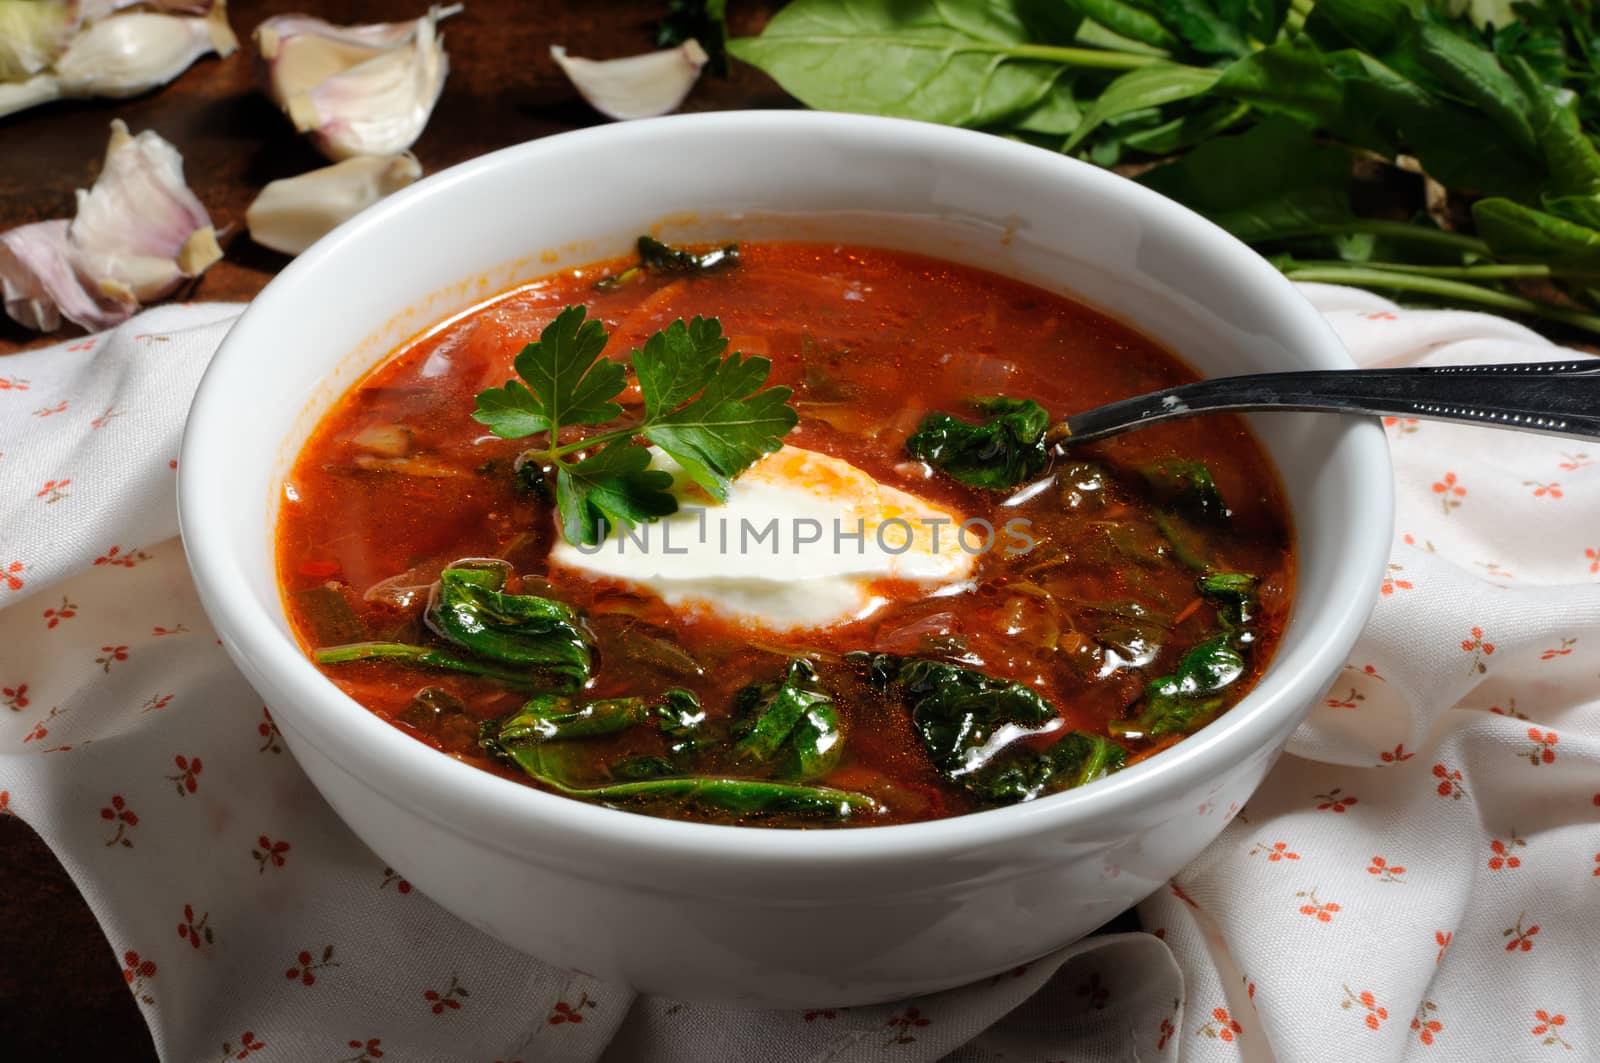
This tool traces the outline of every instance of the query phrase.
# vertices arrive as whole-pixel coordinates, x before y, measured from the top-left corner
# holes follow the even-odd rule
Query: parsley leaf
[[[591,456],[575,463],[558,465],[556,498],[565,536],[570,542],[591,546],[603,540],[611,524],[631,526],[677,512],[677,501],[669,492],[673,477],[665,471],[649,469],[651,458],[648,449],[619,438]]]
[[[636,439],[641,435],[678,461],[689,477],[719,500],[725,500],[732,480],[765,454],[779,449],[783,436],[798,423],[787,386],[762,389],[771,371],[770,359],[723,353],[729,345],[716,318],[678,319],[629,355],[645,401],[642,420],[562,442],[563,427],[613,424],[623,411],[614,400],[627,383],[624,365],[601,356],[608,337],[599,321],[587,320],[584,306],[569,306],[514,361],[519,379],[479,393],[473,417],[504,438],[545,435],[543,445],[528,449],[516,464],[522,470],[547,469],[554,473],[556,502],[565,538],[576,544],[593,545],[603,540],[613,525],[630,526],[672,514],[678,507],[669,472],[651,468],[651,452]]]
[[[585,320],[586,312],[583,306],[568,306],[541,333],[541,339],[527,345],[515,358],[515,370],[527,385],[517,381],[480,393],[473,417],[504,438],[519,438],[545,431],[555,437],[563,425],[600,424],[617,418],[623,409],[612,400],[626,387],[624,366],[599,358],[608,337],[598,320]]]

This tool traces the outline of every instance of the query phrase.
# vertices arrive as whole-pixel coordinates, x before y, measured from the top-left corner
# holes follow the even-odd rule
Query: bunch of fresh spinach
[[[763,70],[812,107],[906,117],[982,129],[1109,165],[1134,164],[1143,182],[1207,215],[1272,258],[1288,275],[1518,313],[1600,332],[1600,73],[1600,18],[1585,0],[1513,4],[1497,25],[1481,24],[1448,0],[793,0],[758,36],[729,40],[728,53]],[[1375,159],[1390,163],[1409,187],[1369,209],[1357,178]]]

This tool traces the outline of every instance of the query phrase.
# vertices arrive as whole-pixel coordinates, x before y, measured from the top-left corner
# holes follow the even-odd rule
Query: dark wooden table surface
[[[228,60],[204,59],[167,88],[133,100],[58,103],[0,120],[0,230],[31,221],[72,216],[75,189],[89,186],[97,173],[111,118],[122,117],[134,132],[154,128],[184,155],[188,180],[225,236],[226,257],[202,277],[188,297],[199,300],[249,300],[289,259],[252,244],[244,233],[244,210],[264,183],[324,164],[252,84],[250,30],[268,15],[301,10],[337,22],[375,21],[420,15],[428,0],[406,5],[378,0],[234,0],[229,16],[244,48]],[[71,881],[44,843],[21,820],[0,815],[0,1058],[12,1061],[147,1061],[155,1058],[149,1035],[121,975],[120,964]],[[605,59],[649,50],[667,0],[466,0],[466,10],[443,25],[452,70],[441,99],[415,151],[428,173],[494,149],[603,120],[585,105],[547,55],[550,43],[565,44],[573,54]],[[726,79],[704,77],[683,110],[790,106],[788,97],[753,69],[741,66]],[[757,32],[779,0],[742,0],[731,5],[730,29],[736,34]],[[0,356],[70,334],[41,338],[0,317]]]

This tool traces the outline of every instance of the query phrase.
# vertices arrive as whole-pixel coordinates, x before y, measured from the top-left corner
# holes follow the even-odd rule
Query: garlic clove
[[[78,208],[69,233],[84,270],[102,284],[119,285],[141,303],[173,291],[185,277],[198,275],[221,257],[207,211],[184,181],[182,158],[173,146],[151,130],[133,137],[120,119],[114,121],[102,171],[91,190],[77,192]],[[171,269],[153,270],[145,258],[170,263]]]
[[[0,82],[0,117],[59,99],[64,95],[59,80],[46,72],[20,82]]]
[[[62,0],[0,0],[0,82],[17,82],[24,81],[46,70],[66,47],[76,26],[76,19],[70,5]]]
[[[130,316],[120,302],[91,288],[76,270],[68,237],[69,222],[63,219],[27,224],[0,234],[0,290],[6,314],[26,328],[50,332],[60,327],[63,316],[91,330],[109,328]]]
[[[551,56],[590,105],[609,118],[634,119],[666,114],[680,105],[696,83],[708,57],[697,41],[689,39],[676,48],[618,59],[601,61],[569,56],[563,46],[551,45]]]
[[[133,137],[121,120],[114,120],[102,170],[91,189],[79,191],[76,218],[30,224],[0,234],[0,288],[7,314],[30,329],[54,330],[63,316],[91,330],[110,327],[131,316],[142,304],[166,295],[222,257],[206,210],[184,182],[181,156],[170,144],[150,130]]]
[[[237,49],[237,40],[227,22],[225,3],[217,2],[205,17],[190,17],[143,11],[112,15],[93,23],[76,36],[53,66],[64,96],[126,97],[136,95],[170,82],[202,56],[212,52],[225,57]]]
[[[326,233],[372,204],[419,179],[423,170],[413,155],[403,154],[392,156],[358,156],[314,171],[268,184],[247,209],[246,222],[253,241],[289,255],[299,254]]]
[[[436,23],[462,9],[460,5],[433,8],[423,17],[409,22],[340,27],[306,15],[285,15],[266,20],[254,34],[263,61],[265,89],[290,118],[298,131],[308,133],[325,156],[336,161],[363,155],[395,155],[409,148],[421,133],[442,90],[449,65]]]

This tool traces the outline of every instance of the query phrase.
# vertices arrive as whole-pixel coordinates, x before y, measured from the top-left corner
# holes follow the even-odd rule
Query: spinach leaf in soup
[[[1034,690],[1014,681],[998,679],[975,669],[925,658],[899,658],[882,654],[851,655],[872,685],[899,697],[910,708],[912,723],[935,769],[949,781],[966,789],[985,805],[1011,804],[1081,785],[1122,766],[1126,751],[1107,738],[1078,732],[1066,734],[1042,750],[1025,740],[1060,730],[1060,713]]]
[[[538,596],[506,593],[505,589],[511,566],[496,559],[464,559],[444,569],[434,589],[424,618],[432,631],[479,658],[504,665],[524,666],[550,676],[567,689],[577,689],[588,679],[591,667],[591,645],[576,612],[566,604]]]
[[[1049,460],[1044,436],[1051,423],[1049,413],[1034,400],[996,396],[973,398],[970,404],[989,417],[984,423],[975,424],[957,419],[948,413],[936,412],[928,415],[906,442],[906,450],[913,458],[925,461],[966,485],[999,490],[1014,487],[1039,474]]]
[[[819,778],[837,766],[842,749],[842,738],[837,711],[831,696],[821,688],[815,669],[805,659],[794,659],[780,682],[746,686],[735,696],[736,738],[732,751],[734,764],[776,773],[780,778],[803,781]]]

